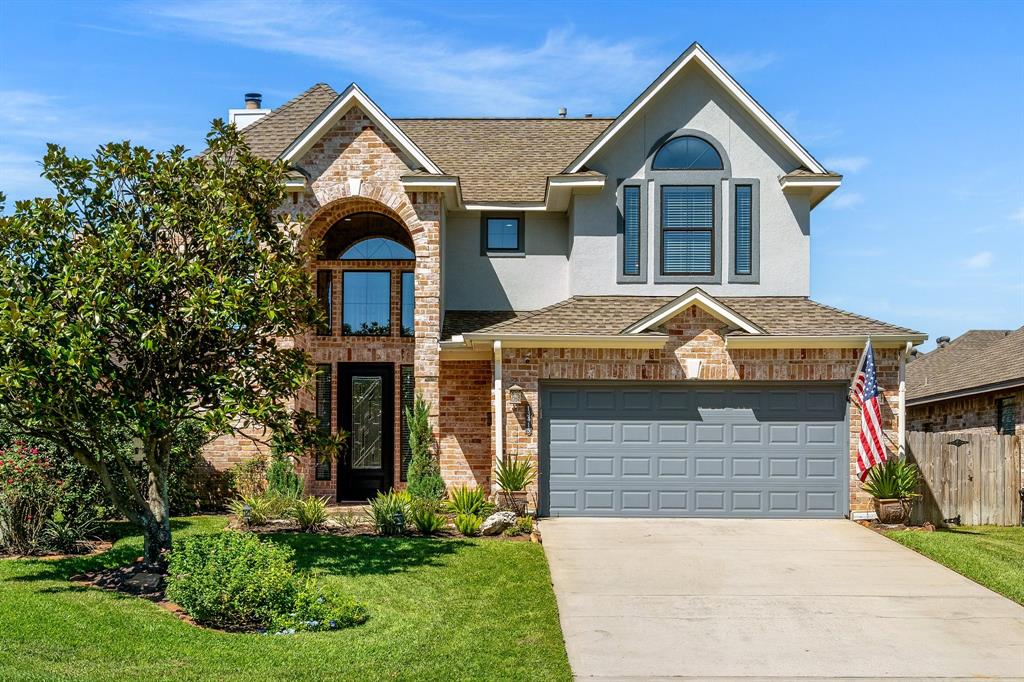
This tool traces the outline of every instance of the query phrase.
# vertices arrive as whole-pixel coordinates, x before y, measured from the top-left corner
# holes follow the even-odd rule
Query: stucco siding
[[[452,212],[446,216],[444,240],[444,281],[445,305],[447,309],[534,310],[563,300],[569,296],[568,279],[568,223],[565,213],[527,211],[523,213],[525,221],[525,256],[504,256],[492,257],[481,255],[481,212]]]
[[[587,165],[609,178],[601,194],[576,196],[571,213],[572,238],[569,292],[574,295],[636,294],[641,295],[681,293],[695,284],[654,284],[655,274],[658,270],[657,225],[658,203],[646,164],[651,150],[662,138],[682,129],[698,130],[714,138],[724,148],[733,178],[758,179],[760,186],[760,278],[758,283],[729,283],[731,210],[727,181],[715,184],[722,216],[722,238],[716,246],[718,267],[724,273],[719,284],[699,284],[711,295],[808,295],[810,286],[810,209],[808,196],[783,195],[778,178],[799,167],[799,163],[733,102],[730,96],[698,67],[689,67],[652,101]],[[619,179],[648,179],[647,242],[647,283],[617,283],[616,243],[617,223],[616,192]]]

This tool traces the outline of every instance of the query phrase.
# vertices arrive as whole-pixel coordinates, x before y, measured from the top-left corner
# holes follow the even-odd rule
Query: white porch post
[[[495,340],[493,344],[493,398],[495,446],[495,461],[492,465],[492,472],[494,471],[497,463],[503,461],[504,439],[503,435],[504,427],[503,393],[502,376],[502,354],[501,341]],[[496,490],[496,485],[492,479],[492,490]]]
[[[906,360],[912,347],[912,343],[907,341],[905,348],[901,349],[898,358],[898,378],[899,382],[898,395],[898,453],[900,457],[905,456],[906,452]]]

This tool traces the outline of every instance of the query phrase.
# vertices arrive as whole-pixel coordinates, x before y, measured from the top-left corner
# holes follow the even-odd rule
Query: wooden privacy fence
[[[1013,527],[1021,524],[1021,437],[953,432],[931,433],[910,431],[907,435],[908,457],[920,467],[922,479],[921,497],[915,500],[912,522],[919,523],[928,521],[940,526],[944,519],[959,517],[963,525],[989,524]]]

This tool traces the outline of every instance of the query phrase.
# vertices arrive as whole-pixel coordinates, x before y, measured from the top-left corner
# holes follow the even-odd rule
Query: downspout
[[[906,452],[906,360],[912,348],[912,342],[907,342],[904,349],[901,350],[898,357],[898,377],[899,381],[898,396],[898,453],[900,457],[905,456]]]
[[[493,480],[493,474],[498,463],[503,461],[504,439],[504,420],[502,374],[502,349],[500,340],[494,340],[493,345],[493,405],[495,425],[494,429],[495,443],[495,460],[492,466],[492,490],[496,490],[496,486]]]

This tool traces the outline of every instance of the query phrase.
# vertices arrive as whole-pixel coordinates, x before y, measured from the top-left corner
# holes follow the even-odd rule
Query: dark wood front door
[[[339,423],[348,434],[347,445],[343,450],[338,479],[338,500],[365,500],[375,495],[377,491],[389,489],[393,483],[394,455],[394,365],[381,363],[364,364],[338,363]]]

